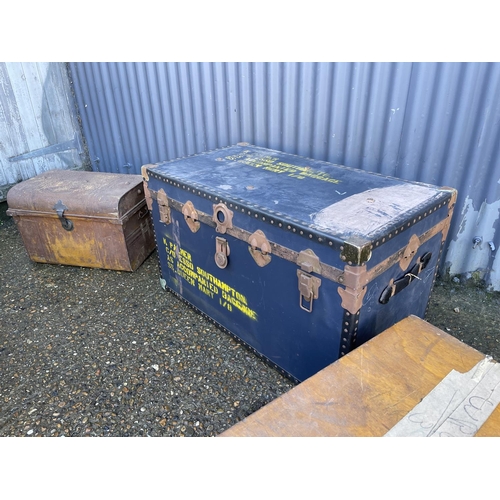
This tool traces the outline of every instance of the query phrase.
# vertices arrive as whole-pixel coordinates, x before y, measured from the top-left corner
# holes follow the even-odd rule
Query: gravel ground
[[[151,255],[137,271],[131,273],[35,263],[29,260],[13,220],[5,215],[6,205],[4,201],[0,206],[0,306],[1,316],[0,347],[0,436],[215,436],[290,389],[295,385],[171,294],[160,288],[156,251]],[[486,292],[482,287],[441,280],[435,285],[427,320],[481,351],[500,359],[500,333],[498,327],[500,294]]]
[[[156,251],[133,273],[35,263],[29,260],[13,220],[5,215],[6,203],[2,203],[0,234],[0,309],[2,317],[0,340],[0,436],[214,436],[290,389],[294,384],[262,361],[170,293],[165,293],[160,286]]]
[[[437,281],[430,299],[429,308],[426,318],[427,321],[481,352],[490,355],[496,360],[500,362],[500,292],[487,292],[485,287],[473,280],[460,280],[456,278]]]

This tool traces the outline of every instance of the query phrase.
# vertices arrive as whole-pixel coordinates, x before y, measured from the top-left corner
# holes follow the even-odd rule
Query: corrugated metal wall
[[[500,260],[496,256],[500,241],[499,221],[500,189],[499,125],[500,121],[500,64],[496,63],[71,63],[76,94],[94,170],[139,173],[142,164],[166,160],[233,144],[240,141],[406,179],[456,187],[460,194],[442,265],[453,274],[478,272],[496,290],[500,290]],[[475,236],[483,240],[473,248]]]
[[[84,148],[73,95],[64,63],[24,62],[0,62],[0,201],[5,199],[8,188],[18,182],[32,177],[50,169],[60,169],[83,168],[85,161]]]

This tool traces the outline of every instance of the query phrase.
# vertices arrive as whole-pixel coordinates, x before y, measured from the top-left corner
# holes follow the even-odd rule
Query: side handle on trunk
[[[407,287],[410,283],[416,279],[422,279],[417,276],[428,264],[432,256],[432,252],[426,252],[421,256],[413,267],[400,278],[396,280],[391,280],[380,296],[379,301],[382,305],[388,303],[391,297],[392,297]]]

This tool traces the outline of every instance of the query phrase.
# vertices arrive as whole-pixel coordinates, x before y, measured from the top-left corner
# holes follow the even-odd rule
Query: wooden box
[[[136,270],[154,249],[155,242],[150,215],[146,203],[141,176],[84,171],[52,170],[17,184],[7,194],[8,209],[7,214],[13,216],[29,256],[35,262],[130,271]]]
[[[409,316],[316,374],[222,433],[220,437],[382,437],[423,400],[453,369],[462,374],[474,368],[476,364],[485,358],[483,354],[441,330],[415,316]],[[457,427],[463,435],[500,436],[500,406],[499,405],[482,425],[478,419],[477,427],[457,421]],[[420,428],[414,435],[425,436],[431,433],[433,427],[421,413],[413,418]],[[489,410],[493,403],[479,400]],[[472,419],[479,417],[477,410]]]

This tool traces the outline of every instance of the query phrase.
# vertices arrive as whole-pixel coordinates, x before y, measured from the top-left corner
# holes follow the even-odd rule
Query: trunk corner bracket
[[[341,248],[341,252],[340,256],[342,260],[350,265],[362,265],[369,261],[371,257],[372,253],[371,248],[371,243],[364,241],[360,241],[358,242],[353,240],[351,241],[346,241],[342,244]]]
[[[341,306],[351,314],[356,314],[361,309],[364,297],[367,291],[367,285],[370,280],[369,275],[367,272],[366,265],[360,266],[352,266],[346,265],[344,271],[344,281],[345,289],[338,287],[338,292],[342,300]]]

